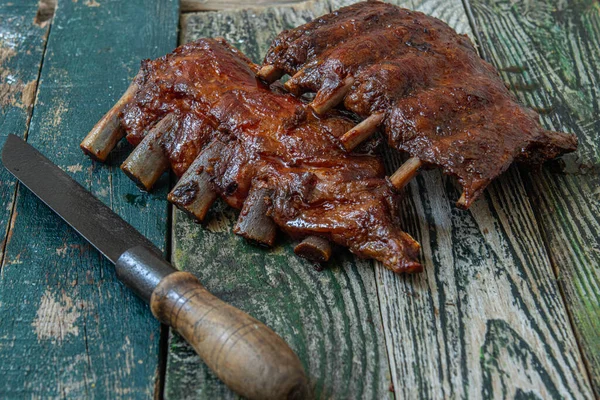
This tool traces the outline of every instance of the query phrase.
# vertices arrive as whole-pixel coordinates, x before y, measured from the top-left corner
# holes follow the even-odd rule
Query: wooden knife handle
[[[220,300],[205,289],[194,275],[174,269],[155,249],[140,245],[125,251],[115,263],[117,277],[150,305],[152,312],[156,318],[174,328],[189,342],[204,361],[224,383],[239,394],[250,399],[303,399],[309,396],[308,384],[301,364],[297,356],[278,335],[262,323],[236,308]]]
[[[303,399],[308,397],[308,386],[303,368],[297,356],[279,336],[264,324],[238,309],[220,300],[205,289],[194,275],[186,272],[175,272],[163,277],[152,293],[150,303],[152,313],[162,322],[171,326],[189,342],[204,361],[228,386],[238,393],[250,399]]]

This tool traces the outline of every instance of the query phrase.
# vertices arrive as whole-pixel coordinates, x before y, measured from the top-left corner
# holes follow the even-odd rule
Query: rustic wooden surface
[[[18,190],[0,277],[0,398],[147,398],[153,396],[158,366],[160,327],[145,305],[115,279],[113,267],[25,189]],[[167,221],[166,188],[150,195],[142,194],[118,169],[119,160],[123,159],[126,149],[122,147],[107,165],[93,164],[77,147],[83,136],[120,95],[137,71],[140,59],[164,54],[176,45],[178,10],[176,1],[61,1],[51,26],[28,138],[31,143],[162,248],[166,245]],[[27,9],[21,26],[14,31],[15,35],[28,34],[35,13]],[[31,38],[32,56],[39,52],[34,46],[40,39]],[[4,126],[2,134],[13,133],[12,128]],[[24,130],[22,124],[14,128],[17,134]],[[33,75],[28,69],[36,67],[27,65],[24,74]],[[23,47],[22,57],[29,56]]]
[[[28,129],[34,101],[38,78],[48,30],[48,24],[36,20],[38,5],[38,0],[27,0],[17,3],[1,0],[0,5],[0,147],[2,147],[8,134],[12,133],[24,138]],[[0,242],[0,265],[4,254],[5,240],[15,194],[15,180],[4,168],[0,168],[0,234],[3,238]]]
[[[212,293],[238,307],[264,322],[286,340],[303,362],[311,384],[318,396],[324,398],[383,398],[389,395],[390,381],[373,271],[368,262],[356,262],[346,254],[338,254],[333,262],[333,268],[322,272],[315,271],[312,265],[296,257],[292,252],[293,244],[281,239],[272,251],[253,248],[231,232],[236,218],[233,211],[219,204],[208,217],[206,230],[178,211],[174,217],[174,232],[173,255],[175,265],[194,273]],[[166,399],[193,398],[229,398],[234,396],[223,384],[216,380],[199,358],[179,336],[172,336],[168,360],[165,393]]]
[[[468,213],[453,207],[459,194],[451,180],[434,171],[424,173],[411,183],[410,198],[405,209],[405,222],[414,229],[415,237],[422,245],[427,273],[404,280],[396,278],[380,266],[377,273],[381,280],[381,306],[389,348],[392,370],[396,372],[397,396],[401,398],[432,397],[516,397],[524,395],[546,398],[590,398],[591,392],[586,371],[529,201],[518,171],[513,168],[488,188],[485,198],[474,205]],[[441,18],[460,31],[472,24],[461,2],[415,2],[410,7]],[[415,332],[415,341],[398,340],[407,332]],[[536,2],[530,2],[532,8],[536,8]],[[464,30],[476,39],[470,30]]]
[[[235,9],[257,8],[275,5],[279,5],[299,3],[302,3],[308,0],[181,0],[180,7],[182,13],[204,11]]]
[[[579,141],[578,152],[549,165],[540,172],[524,173],[527,191],[533,204],[559,285],[566,301],[596,394],[600,398],[600,99],[600,3],[591,0],[572,2],[541,1],[534,3],[471,0],[472,11],[484,54],[502,71],[502,75],[522,101],[540,111],[544,124],[549,128],[577,134]]]
[[[299,354],[317,398],[521,398],[592,398],[592,386],[600,396],[600,291],[598,287],[600,252],[598,76],[600,8],[593,0],[573,2],[483,0],[397,0],[393,2],[434,15],[476,40],[483,56],[500,68],[504,79],[524,103],[537,107],[547,127],[576,133],[580,139],[579,153],[545,166],[539,174],[511,168],[468,213],[453,207],[459,193],[452,180],[435,171],[422,172],[409,186],[402,210],[406,228],[423,246],[424,274],[399,278],[376,263],[357,260],[340,250],[322,273],[292,254],[293,243],[282,237],[271,251],[256,249],[231,233],[237,213],[221,204],[214,207],[204,227],[195,224],[178,211],[172,215],[172,259],[179,268],[194,272],[211,291],[273,327]],[[0,168],[0,228],[6,248],[0,278],[0,397],[160,397],[159,328],[144,305],[115,280],[111,267],[25,190],[19,189],[15,204],[15,182]],[[77,143],[118,97],[134,74],[141,58],[162,55],[175,47],[177,1],[151,3],[81,0],[60,2],[54,23],[36,14],[37,2],[0,1],[0,146],[7,133],[26,134],[33,109],[29,140],[161,247],[169,233],[165,201],[166,177],[157,186],[164,188],[149,195],[141,194],[116,168],[129,149],[123,145],[107,165],[94,165],[79,153]],[[180,41],[221,34],[258,62],[276,33],[351,2],[347,0],[311,1],[266,8],[263,0],[183,0],[182,10],[252,6],[256,9],[182,15]],[[201,362],[191,348],[177,335],[170,336],[164,398],[235,398]],[[33,94],[49,30],[37,101]],[[402,161],[393,151],[386,153],[390,172]]]
[[[458,192],[452,181],[436,171],[425,172],[411,183],[404,209],[405,227],[422,243],[426,272],[417,276],[399,277],[376,264],[376,291],[382,316],[393,390],[398,398],[487,397],[514,397],[525,394],[548,398],[590,398],[592,394],[584,365],[520,172],[514,167],[488,190],[484,200],[477,203],[469,213],[454,208]],[[257,61],[264,53],[264,43],[280,30],[322,13],[324,7],[331,9],[344,5],[346,1],[304,3],[293,7],[186,15],[182,20],[182,42],[205,36],[223,35]],[[244,264],[245,279],[239,279],[238,271],[222,276],[222,266],[213,261],[206,266],[206,255],[219,251],[224,265],[241,264],[245,258],[255,257],[256,251],[224,246],[223,241],[212,238],[201,228],[186,222],[181,214],[174,217],[174,258],[178,266],[213,279],[212,291],[223,292],[225,279],[241,284],[264,268],[259,262]],[[198,373],[194,356],[176,336],[171,342],[166,381],[166,398],[208,397],[226,390],[217,382]],[[442,18],[457,30],[475,37],[463,2],[408,1],[396,3]],[[314,374],[310,361],[321,353],[310,349],[300,354],[315,384],[317,397],[343,397],[349,393],[335,379],[340,362],[336,359],[326,364],[326,375]],[[256,295],[245,292],[238,298],[237,293],[228,298],[252,313],[255,308],[278,309],[277,318],[265,313],[263,319],[285,336],[278,324],[287,302],[295,304],[295,300],[282,300],[276,296],[265,304],[256,302]],[[311,285],[275,288],[298,296],[305,296]],[[300,264],[286,246],[280,268]],[[330,354],[345,345],[344,341],[328,342],[326,338],[323,344]],[[390,172],[401,162],[395,153],[388,152]],[[333,276],[343,270],[337,262],[333,262]],[[355,343],[352,332],[348,331],[345,341]],[[234,216],[233,212],[226,225],[228,235]],[[354,392],[358,398],[367,394]]]

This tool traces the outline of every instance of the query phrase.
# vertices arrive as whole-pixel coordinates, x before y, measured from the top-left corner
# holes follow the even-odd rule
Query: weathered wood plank
[[[281,5],[286,4],[302,3],[311,0],[181,0],[180,8],[182,13],[204,11],[226,10],[272,6],[277,4]]]
[[[584,366],[521,177],[517,169],[513,168],[489,188],[483,199],[476,203],[468,213],[457,209],[453,206],[459,194],[454,182],[437,171],[424,172],[411,183],[403,212],[408,229],[423,246],[425,274],[402,278],[391,274],[381,266],[377,268],[382,312],[397,398],[490,398],[528,396],[543,398],[591,398],[591,393]],[[460,1],[447,2],[423,0],[402,3],[407,6],[441,18],[460,32],[471,34],[466,13]],[[400,161],[395,153],[390,151],[388,155],[390,171],[395,170]]]
[[[525,172],[528,193],[532,199],[558,281],[566,300],[590,374],[596,395],[600,396],[600,146],[600,8],[597,1],[531,1],[513,2],[490,0],[470,0],[475,25],[482,40],[482,48],[491,62],[501,69],[503,78],[508,82],[521,101],[539,110],[546,128],[575,133],[579,139],[579,148],[576,154],[564,157],[563,161],[547,165],[542,172]]]
[[[8,134],[15,134],[22,137],[26,134],[29,124],[48,29],[48,23],[42,25],[35,21],[38,5],[38,0],[28,0],[16,3],[2,0],[0,6],[0,148],[2,148]],[[15,193],[15,179],[0,165],[0,261],[3,257],[4,246]]]
[[[336,255],[330,263],[331,268],[321,272],[315,271],[311,264],[293,255],[293,244],[281,237],[273,250],[257,249],[232,233],[236,212],[221,205],[214,209],[205,228],[195,224],[179,211],[174,214],[173,261],[177,267],[194,272],[212,292],[268,324],[289,343],[302,360],[318,398],[369,398],[378,399],[390,397],[390,378],[379,311],[373,270],[369,262],[355,261],[346,251]],[[184,42],[202,36],[224,36],[255,60],[260,60],[272,38],[282,29],[303,23],[314,16],[328,11],[325,4],[318,2],[310,9],[302,6],[292,8],[188,15],[183,18]],[[166,399],[199,398],[231,398],[235,396],[212,376],[199,359],[178,336],[172,336],[168,360],[165,393]]]
[[[6,255],[0,278],[0,398],[116,398],[149,398],[154,392],[160,328],[145,305],[115,279],[112,266],[27,191],[19,188],[12,234],[7,243]],[[113,156],[108,165],[93,164],[80,151],[78,144],[91,127],[119,96],[137,71],[140,59],[163,54],[175,46],[178,13],[176,1],[60,1],[50,33],[28,139],[31,143],[131,223],[161,248],[165,248],[167,213],[164,190],[151,195],[142,194],[117,168],[124,157],[124,147]]]

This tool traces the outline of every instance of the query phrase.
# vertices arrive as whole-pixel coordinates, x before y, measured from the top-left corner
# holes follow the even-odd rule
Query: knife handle
[[[265,325],[242,311],[222,301],[207,291],[195,276],[187,272],[177,271],[163,259],[144,248],[138,247],[123,254],[116,264],[118,277],[150,303],[151,311],[157,319],[175,329],[189,342],[204,361],[224,383],[237,393],[249,399],[303,399],[308,397],[308,385],[302,365],[296,355],[281,337]]]

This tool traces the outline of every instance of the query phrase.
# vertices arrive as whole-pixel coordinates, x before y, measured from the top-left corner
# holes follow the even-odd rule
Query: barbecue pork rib
[[[133,84],[134,90],[121,107],[121,124],[130,143],[137,146],[124,164],[124,169],[138,181],[148,173],[137,168],[154,169],[161,165],[159,173],[169,167],[181,178],[168,199],[199,220],[218,195],[234,208],[242,209],[235,232],[265,244],[272,244],[274,230],[267,221],[273,221],[281,229],[295,238],[324,238],[348,248],[358,256],[377,259],[394,272],[416,272],[422,270],[418,260],[419,244],[400,229],[396,210],[397,196],[386,178],[381,160],[369,152],[347,153],[337,139],[355,124],[352,120],[336,111],[319,116],[300,100],[274,85],[270,87],[255,77],[259,67],[221,39],[203,39],[182,46],[162,58],[144,62]],[[154,178],[148,183],[142,179],[146,188],[154,183]]]
[[[442,21],[424,14],[377,1],[367,1],[342,8],[297,28],[282,32],[274,41],[267,54],[259,76],[271,83],[285,72],[293,77],[284,86],[293,93],[316,92],[312,106],[319,114],[342,102],[347,109],[367,119],[341,139],[348,150],[356,144],[356,137],[370,135],[379,125],[383,128],[390,146],[410,154],[417,169],[421,164],[441,167],[445,173],[456,176],[464,189],[458,206],[468,208],[490,182],[509,167],[512,162],[540,163],[576,149],[577,141],[574,135],[544,130],[540,125],[537,113],[520,105],[503,83],[494,67],[480,58],[467,36],[458,34]]]

